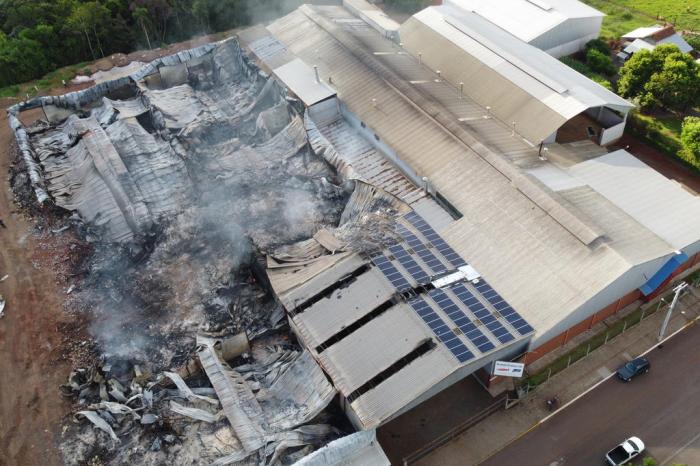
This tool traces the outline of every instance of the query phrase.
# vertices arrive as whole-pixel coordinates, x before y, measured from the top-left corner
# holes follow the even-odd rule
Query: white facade
[[[444,4],[449,4],[470,12],[474,12],[509,33],[557,58],[582,50],[587,42],[598,37],[601,27],[604,14],[576,0],[500,0],[496,2],[489,0],[445,0]]]

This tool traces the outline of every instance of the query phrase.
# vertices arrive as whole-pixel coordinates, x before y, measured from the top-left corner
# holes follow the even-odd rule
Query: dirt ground
[[[62,336],[60,329],[65,319],[62,309],[62,294],[57,286],[55,273],[47,268],[35,268],[36,258],[42,254],[42,248],[32,233],[33,223],[16,212],[7,176],[15,144],[3,110],[0,115],[0,171],[3,175],[0,190],[0,216],[7,228],[0,227],[0,276],[10,275],[0,286],[0,290],[7,302],[4,316],[0,322],[0,465],[27,465],[34,464],[57,465],[60,461],[55,445],[61,420],[69,408],[58,391],[58,385],[66,380],[69,368],[60,355]]]

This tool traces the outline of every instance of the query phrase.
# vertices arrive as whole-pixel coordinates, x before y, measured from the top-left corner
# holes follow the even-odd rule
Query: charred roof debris
[[[304,106],[276,79],[259,69],[248,57],[235,38],[161,58],[123,77],[63,96],[38,98],[11,108],[8,113],[20,150],[20,169],[13,173],[13,186],[20,205],[28,205],[30,192],[41,207],[32,213],[52,217],[50,230],[54,236],[68,235],[81,259],[69,262],[66,308],[85,323],[89,341],[71,342],[68,350],[76,368],[61,391],[75,403],[74,422],[65,427],[61,448],[66,464],[80,464],[97,459],[110,464],[290,464],[353,429],[330,405],[337,392],[313,357],[290,338],[284,311],[272,295],[265,269],[334,253],[377,250],[392,233],[390,219],[407,207],[389,193],[339,172],[317,141],[310,142],[314,124],[305,115]],[[25,126],[20,113],[40,107],[44,117]]]

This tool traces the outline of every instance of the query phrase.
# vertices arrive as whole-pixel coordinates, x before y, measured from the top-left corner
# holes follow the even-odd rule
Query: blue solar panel
[[[430,278],[426,272],[416,262],[401,245],[395,245],[388,248],[390,251],[409,274],[415,279],[417,283],[423,285],[431,282]]]
[[[452,286],[451,289],[461,302],[465,304],[471,311],[501,343],[507,343],[515,338],[483,305],[463,284],[459,283]]]
[[[455,267],[460,267],[468,264],[457,254],[435,231],[421,216],[414,212],[410,212],[404,216],[429,242],[433,244],[440,253],[446,259]]]
[[[522,335],[528,334],[535,331],[508,303],[483,279],[474,285],[481,295],[484,296],[491,305]]]
[[[389,260],[383,255],[379,255],[371,258],[371,260],[382,272],[395,288],[400,292],[404,292],[412,288],[410,284]]]
[[[397,228],[399,233],[406,242],[418,255],[425,264],[431,269],[434,274],[440,274],[446,272],[447,268],[422,242],[417,236],[412,233],[401,224],[397,224]]]
[[[474,325],[464,313],[442,290],[434,289],[429,292],[429,295],[460,329],[469,340],[483,353],[490,351],[496,346]]]
[[[426,302],[421,297],[417,297],[408,302],[410,305],[431,329],[442,343],[448,348],[461,364],[475,357],[464,344]]]

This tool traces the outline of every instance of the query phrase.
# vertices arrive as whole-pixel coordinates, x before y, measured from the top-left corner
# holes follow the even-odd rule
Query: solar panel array
[[[398,222],[397,224],[397,230],[401,236],[406,242],[418,255],[421,259],[431,270],[435,274],[440,274],[446,272],[448,269],[423,243],[419,238]]]
[[[535,330],[508,304],[486,281],[482,279],[474,286],[479,292],[521,335],[527,335]]]
[[[403,292],[412,289],[412,287],[404,277],[389,260],[386,256],[382,255],[379,255],[371,258],[371,260],[382,272],[385,276],[399,292]]]
[[[466,261],[457,254],[437,233],[420,215],[412,211],[404,216],[429,242],[433,244],[443,257],[449,261],[455,268],[467,265]]]
[[[459,283],[450,288],[458,298],[488,329],[500,342],[504,344],[516,339],[485,307],[463,284]]]
[[[475,293],[461,282],[449,285],[450,295],[443,289],[432,289],[428,293],[432,301],[426,301],[421,295],[408,300],[409,304],[443,344],[448,348],[461,364],[476,357],[464,341],[468,340],[481,353],[491,352],[499,345],[503,345],[515,340],[516,336],[501,320],[488,309]],[[417,286],[428,285],[433,280],[432,276],[445,273],[467,264],[437,233],[419,214],[412,212],[403,216],[420,235],[416,234],[400,223],[395,224],[397,231],[405,243],[389,246],[387,255],[381,254],[370,258],[399,293],[408,296],[406,292],[414,289],[414,282]],[[481,278],[473,286],[522,337],[534,330],[486,281]],[[439,308],[451,321],[450,326],[435,310]],[[460,330],[466,340],[455,334],[454,326]],[[420,294],[420,287],[415,291]]]
[[[389,250],[399,262],[402,266],[411,276],[417,283],[422,285],[432,282],[429,276],[422,268],[408,253],[401,245],[394,245],[388,248]]]
[[[434,289],[429,292],[429,295],[437,304],[450,318],[458,327],[467,338],[478,348],[480,352],[485,353],[493,349],[495,346],[477,327],[461,309],[440,289]]]
[[[419,296],[409,301],[410,305],[422,319],[431,329],[442,343],[450,350],[460,363],[462,363],[474,358],[473,354],[445,323],[441,317],[426,303],[424,299]]]

